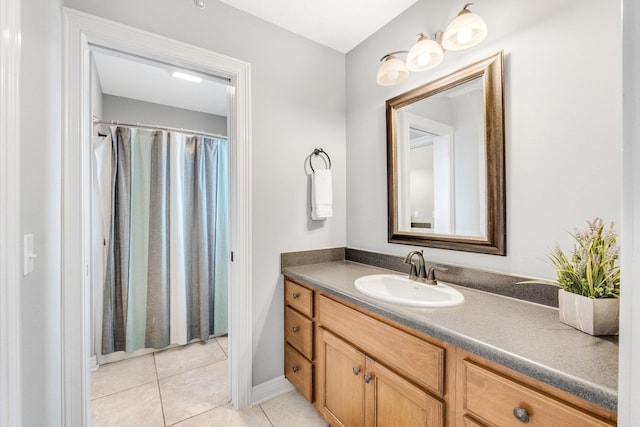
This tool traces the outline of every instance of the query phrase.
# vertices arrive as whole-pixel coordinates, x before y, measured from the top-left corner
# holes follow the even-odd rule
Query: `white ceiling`
[[[180,69],[163,64],[147,62],[125,56],[94,52],[95,61],[102,88],[104,94],[128,98],[195,111],[223,116],[227,116],[227,85],[216,78],[200,74],[197,75],[204,78],[201,83],[190,82],[172,77],[172,72]],[[197,74],[190,71],[184,71],[190,74]]]
[[[219,0],[222,2],[295,33],[341,52],[345,54],[416,2],[418,0]]]

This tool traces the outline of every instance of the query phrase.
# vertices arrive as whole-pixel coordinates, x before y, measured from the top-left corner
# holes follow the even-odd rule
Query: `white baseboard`
[[[268,381],[253,387],[252,390],[252,399],[251,406],[255,406],[263,403],[294,389],[293,385],[283,376],[280,376]]]
[[[97,371],[99,367],[96,354],[95,356],[94,354],[90,359],[90,371],[93,372]]]

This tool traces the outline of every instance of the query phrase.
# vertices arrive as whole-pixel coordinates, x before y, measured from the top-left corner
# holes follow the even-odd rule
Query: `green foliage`
[[[568,256],[557,246],[548,257],[555,267],[557,275],[557,284],[566,291],[592,298],[618,298],[620,293],[620,267],[616,265],[619,254],[619,247],[617,243],[617,237],[612,224],[606,230],[602,219],[597,218],[592,222],[587,221],[588,226],[586,230],[576,230],[572,235],[576,241],[573,252]]]

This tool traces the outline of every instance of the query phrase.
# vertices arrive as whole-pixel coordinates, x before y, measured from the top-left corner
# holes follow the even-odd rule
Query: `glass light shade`
[[[462,50],[476,45],[482,41],[487,36],[487,26],[485,22],[480,16],[475,14],[468,10],[467,5],[449,25],[442,36],[442,47],[447,50]]]
[[[401,82],[408,78],[409,72],[404,62],[393,56],[386,56],[379,69],[377,75],[377,83],[382,86],[391,86]]]
[[[435,67],[442,62],[444,54],[441,46],[436,42],[422,35],[416,44],[409,51],[406,62],[407,68],[411,71],[424,71]]]

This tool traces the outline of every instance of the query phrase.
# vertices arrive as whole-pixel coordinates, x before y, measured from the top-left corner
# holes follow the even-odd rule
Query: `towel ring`
[[[321,148],[317,149],[316,147],[309,157],[309,164],[311,169],[314,174],[316,172],[315,171],[312,164],[312,160],[311,162],[313,156],[317,156],[324,155],[328,161],[328,169],[331,169],[331,160],[328,154]]]

